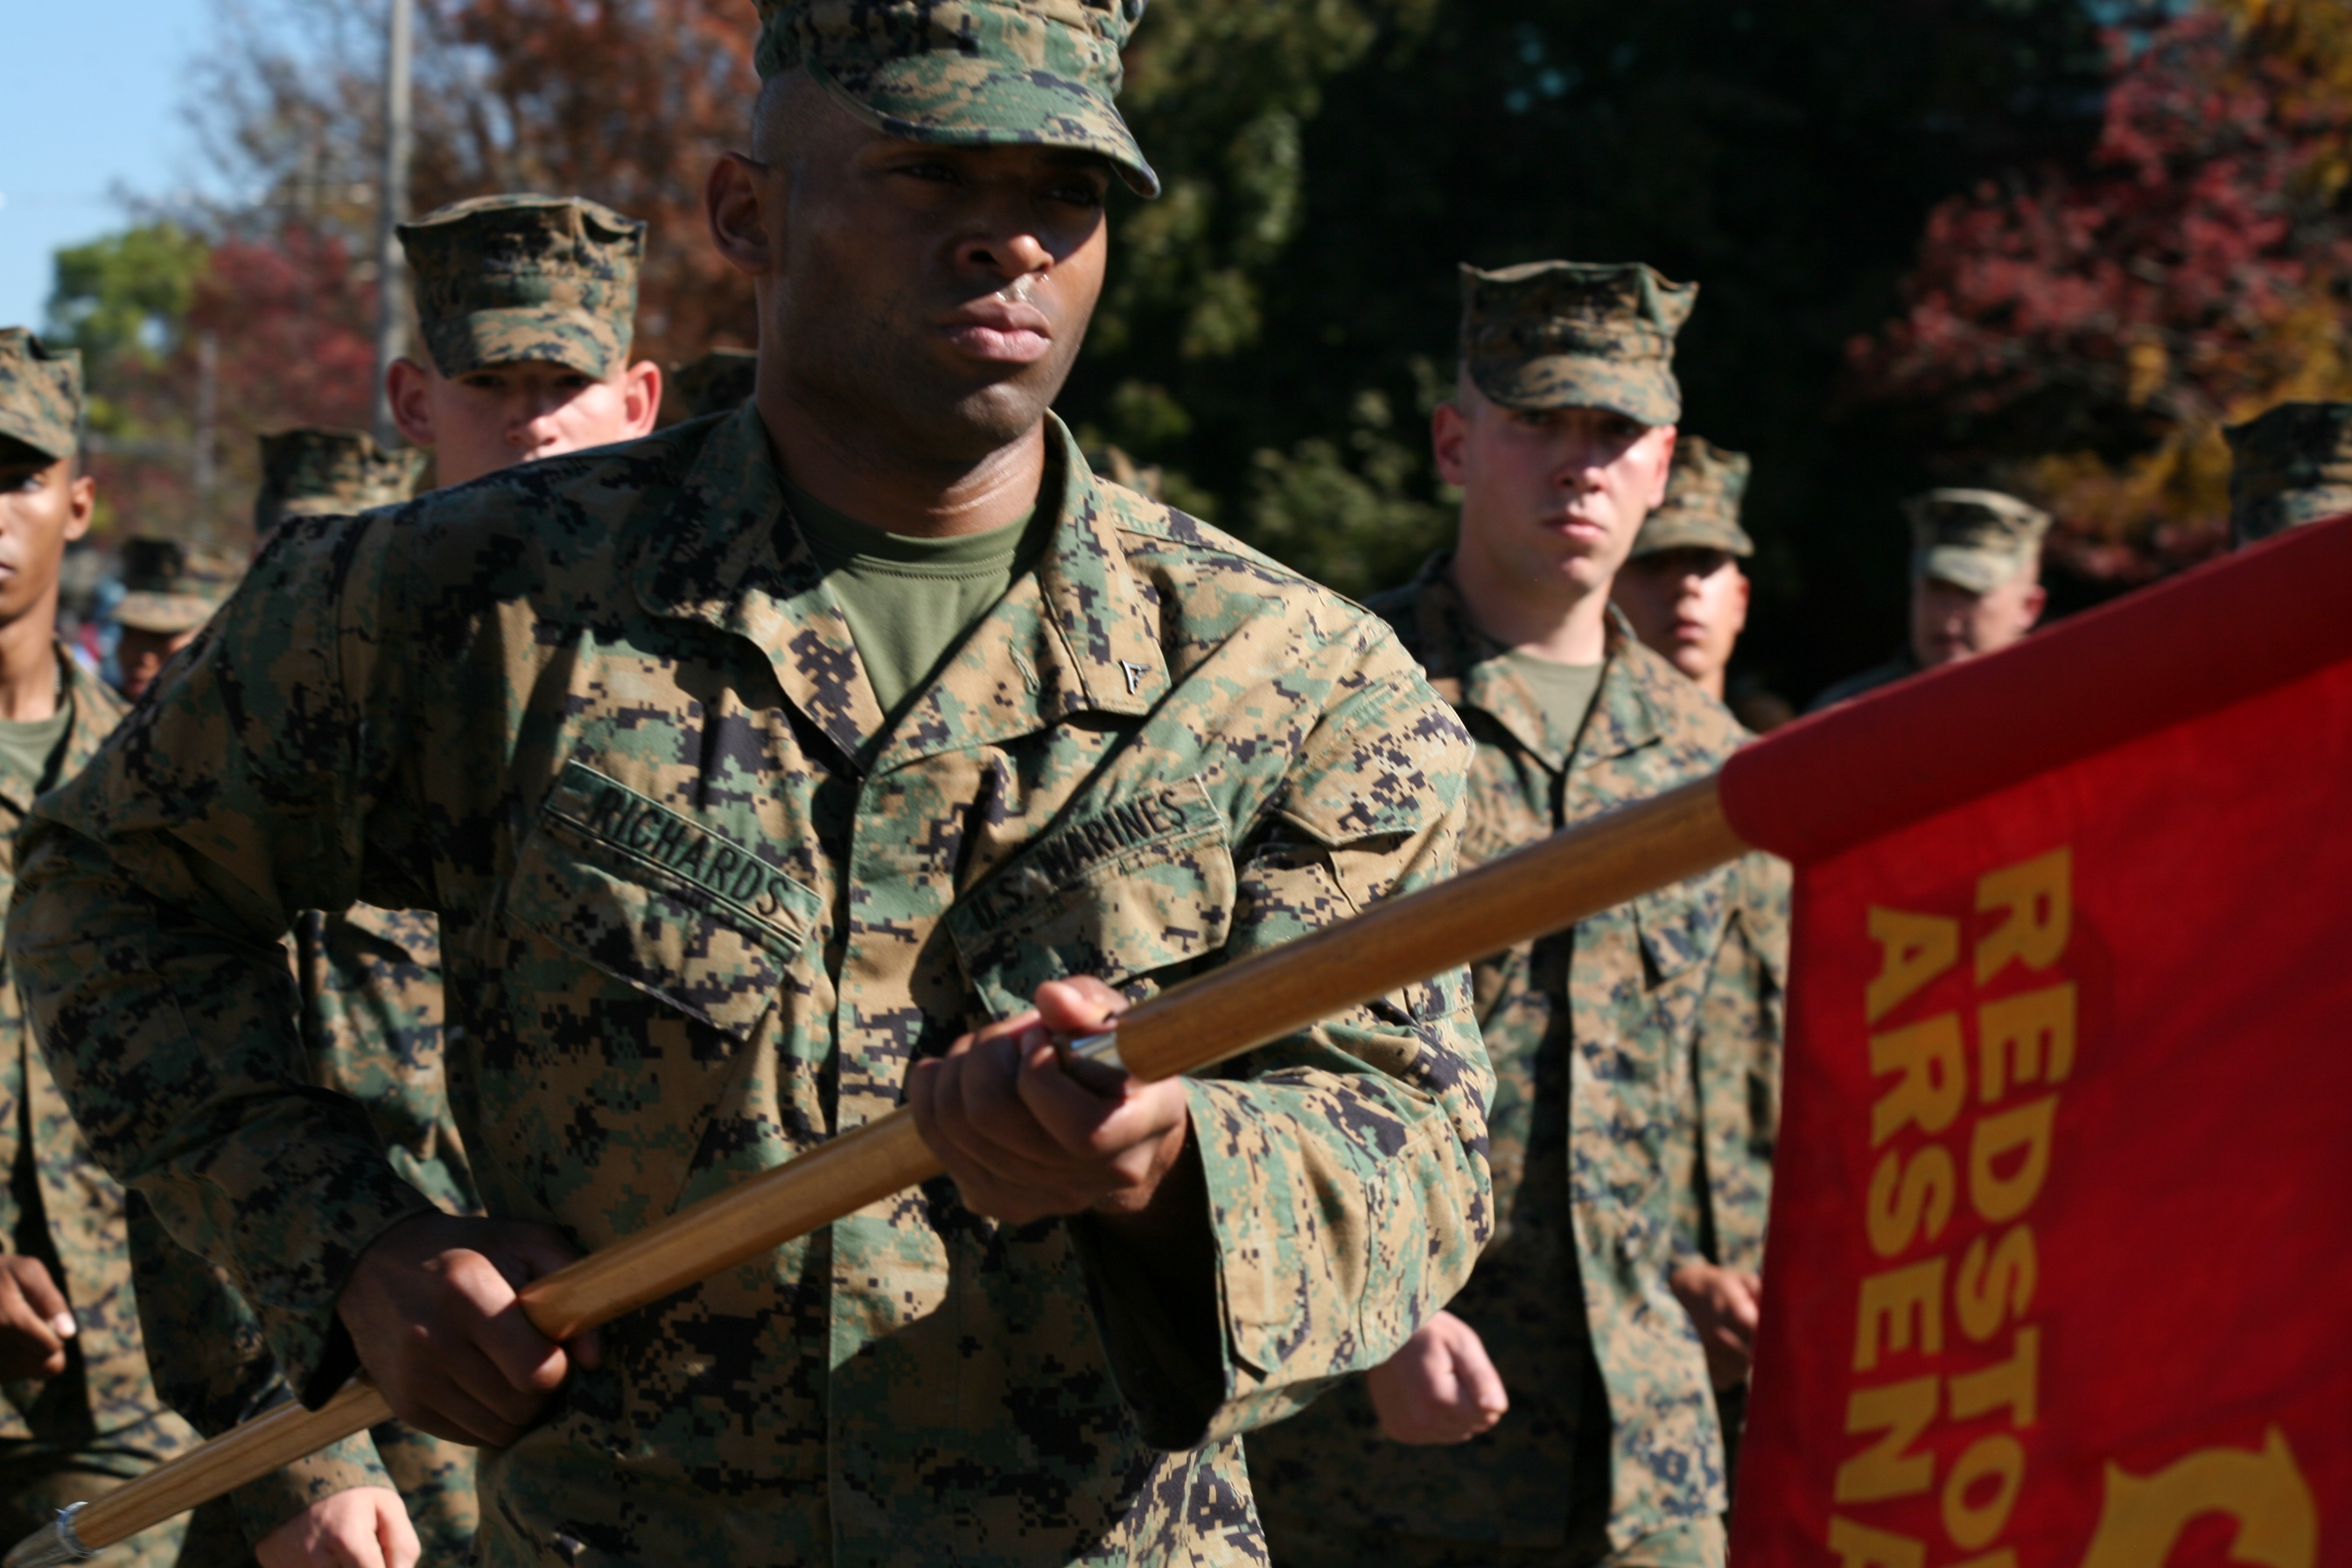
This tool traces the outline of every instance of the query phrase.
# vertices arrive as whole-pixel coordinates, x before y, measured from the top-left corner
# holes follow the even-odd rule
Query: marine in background
[[[135,537],[122,542],[121,573],[125,593],[112,616],[120,629],[114,656],[122,694],[134,702],[152,683],[167,660],[189,644],[229,595],[243,574],[242,563],[229,555],[164,538]]]
[[[674,369],[670,382],[689,419],[734,409],[750,399],[755,389],[758,357],[755,351],[721,346]]]
[[[142,1338],[125,1217],[143,1207],[98,1165],[31,1034],[13,975],[0,969],[0,1156],[8,1174],[0,1191],[0,1536],[10,1543],[49,1523],[61,1507],[100,1497],[194,1444],[195,1433],[157,1396]],[[36,795],[77,772],[126,711],[118,696],[75,662],[55,638],[58,574],[66,545],[87,532],[96,498],[96,481],[80,468],[81,384],[78,353],[51,351],[25,328],[0,329],[0,901],[14,896],[16,833]],[[103,1568],[165,1568],[178,1558],[184,1525],[177,1521],[107,1552]]]
[[[427,357],[396,359],[386,372],[392,413],[405,438],[433,454],[435,486],[448,488],[519,463],[645,436],[658,424],[663,379],[656,364],[630,359],[646,225],[586,198],[509,194],[472,198],[440,208],[397,231],[414,276],[415,307]]]
[[[1458,971],[1298,1031],[1213,1074],[1141,1084],[1064,1060],[1047,1031],[1099,1026],[1129,1001],[1452,875],[1468,740],[1382,623],[1201,522],[1096,479],[1052,412],[1102,289],[1112,183],[1158,184],[1112,102],[1140,5],[962,0],[951,26],[877,26],[865,6],[764,4],[751,155],[728,154],[706,185],[711,240],[757,289],[761,348],[757,404],[621,446],[518,466],[384,512],[290,522],[122,738],[30,832],[14,931],[59,1012],[90,1018],[71,1090],[89,1128],[175,1230],[238,1276],[296,1384],[315,1398],[361,1365],[416,1424],[488,1444],[478,1558],[486,1564],[1247,1564],[1263,1559],[1237,1434],[1387,1352],[1459,1285],[1486,1231],[1485,1061]],[[445,922],[455,1103],[490,1218],[448,1216],[387,1160],[359,1104],[304,1082],[283,984],[251,956],[298,910],[352,899],[435,908]],[[557,1346],[512,1308],[516,1284],[905,1105],[948,1173]],[[163,945],[190,1000],[167,1020],[138,976],[121,987],[67,957],[99,931]],[[112,856],[153,858],[133,896]]]
[[[2352,402],[2299,402],[2278,405],[2250,421],[2224,429],[2233,459],[2230,488],[2232,543],[2238,549],[2291,528],[2352,512]]]
[[[1496,1227],[1467,1286],[1393,1358],[1247,1443],[1275,1568],[1715,1567],[1725,1558],[1726,1458],[1711,1387],[1710,1359],[1744,1376],[1755,1253],[1738,1240],[1760,1230],[1775,1123],[1786,936],[1787,867],[1759,854],[1473,964],[1473,996],[1497,1082],[1488,1118]],[[1464,491],[1458,542],[1405,587],[1373,598],[1476,741],[1462,861],[1471,867],[1717,770],[1747,735],[1722,705],[1639,637],[1609,600],[1612,582],[1666,487],[1682,407],[1672,348],[1696,293],[1643,266],[1542,262],[1490,272],[1465,268],[1458,393],[1433,419],[1440,476]]]
[[[2049,514],[2015,497],[1989,489],[1949,488],[1930,490],[1903,503],[1912,538],[1908,640],[1903,651],[1885,663],[1833,685],[1816,696],[1807,710],[1813,712],[1928,669],[1999,650],[2025,637],[2039,622],[2047,599],[2040,580],[2041,547],[2052,521]]]
[[[299,427],[258,437],[261,480],[253,509],[254,548],[258,552],[282,521],[294,517],[348,514],[405,502],[420,491],[430,467],[430,454],[414,447],[387,450],[363,431],[323,427]]]

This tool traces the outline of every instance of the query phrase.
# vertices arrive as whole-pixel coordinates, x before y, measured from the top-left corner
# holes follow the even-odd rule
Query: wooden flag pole
[[[1121,1016],[1115,1029],[1077,1044],[1088,1055],[1115,1056],[1132,1075],[1148,1081],[1203,1069],[1332,1015],[1706,870],[1749,850],[1727,822],[1712,776],[1617,810],[1450,880],[1171,988]],[[696,1283],[942,1172],[906,1110],[898,1110],[526,1286],[519,1296],[527,1316],[549,1339],[561,1341]],[[78,1561],[393,1415],[382,1394],[362,1374],[315,1412],[284,1405],[61,1518],[10,1552],[0,1568],[37,1568]]]

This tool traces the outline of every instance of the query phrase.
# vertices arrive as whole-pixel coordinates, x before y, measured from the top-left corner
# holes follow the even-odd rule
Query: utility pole
[[[217,334],[207,331],[197,337],[197,380],[194,431],[191,446],[191,487],[194,493],[195,534],[200,538],[209,538],[213,524],[212,507],[217,482],[216,463],[219,363],[220,343]]]
[[[395,227],[405,218],[413,136],[412,100],[413,0],[388,0],[383,119],[383,160],[378,195],[378,255],[379,310],[373,424],[376,440],[388,447],[399,439],[385,384],[389,364],[404,352],[406,320],[405,273]]]

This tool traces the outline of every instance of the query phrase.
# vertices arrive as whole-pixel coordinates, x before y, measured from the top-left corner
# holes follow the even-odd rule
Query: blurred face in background
[[[1491,402],[1465,378],[1454,403],[1439,406],[1433,418],[1433,450],[1442,477],[1463,490],[1459,548],[1462,556],[1480,556],[1488,580],[1518,582],[1531,596],[1572,602],[1607,589],[1648,514],[1663,499],[1675,438],[1674,426],[1646,426],[1613,411],[1586,407],[1518,411]]]
[[[559,363],[527,361],[486,366],[449,378],[429,363],[404,358],[394,362],[386,375],[394,419],[410,443],[433,450],[436,487],[460,484],[520,463],[627,440],[650,433],[659,415],[661,374],[650,361],[630,364],[601,381]]]
[[[94,505],[95,480],[79,472],[74,459],[55,459],[14,441],[0,441],[0,626],[12,625],[27,616],[45,612],[54,624],[60,571],[66,545],[87,532]]]
[[[2038,581],[2038,562],[2025,566],[2011,579],[1980,594],[1938,578],[1914,577],[1911,610],[1912,650],[1919,665],[1929,668],[2000,650],[2023,638],[2039,621],[2047,595]]]
[[[1640,639],[1717,700],[1724,696],[1726,669],[1747,617],[1751,588],[1736,558],[1723,550],[1702,547],[1681,547],[1651,552],[1627,561],[1614,577],[1611,596],[1628,617]]]
[[[123,694],[135,701],[154,680],[168,659],[196,638],[201,627],[170,634],[123,626],[120,631],[115,652]]]

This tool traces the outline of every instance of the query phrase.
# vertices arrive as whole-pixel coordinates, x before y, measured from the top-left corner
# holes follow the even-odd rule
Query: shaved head
[[[772,166],[793,171],[810,145],[826,93],[806,71],[795,68],[780,73],[764,83],[756,100],[751,123],[751,150],[753,159]]]

